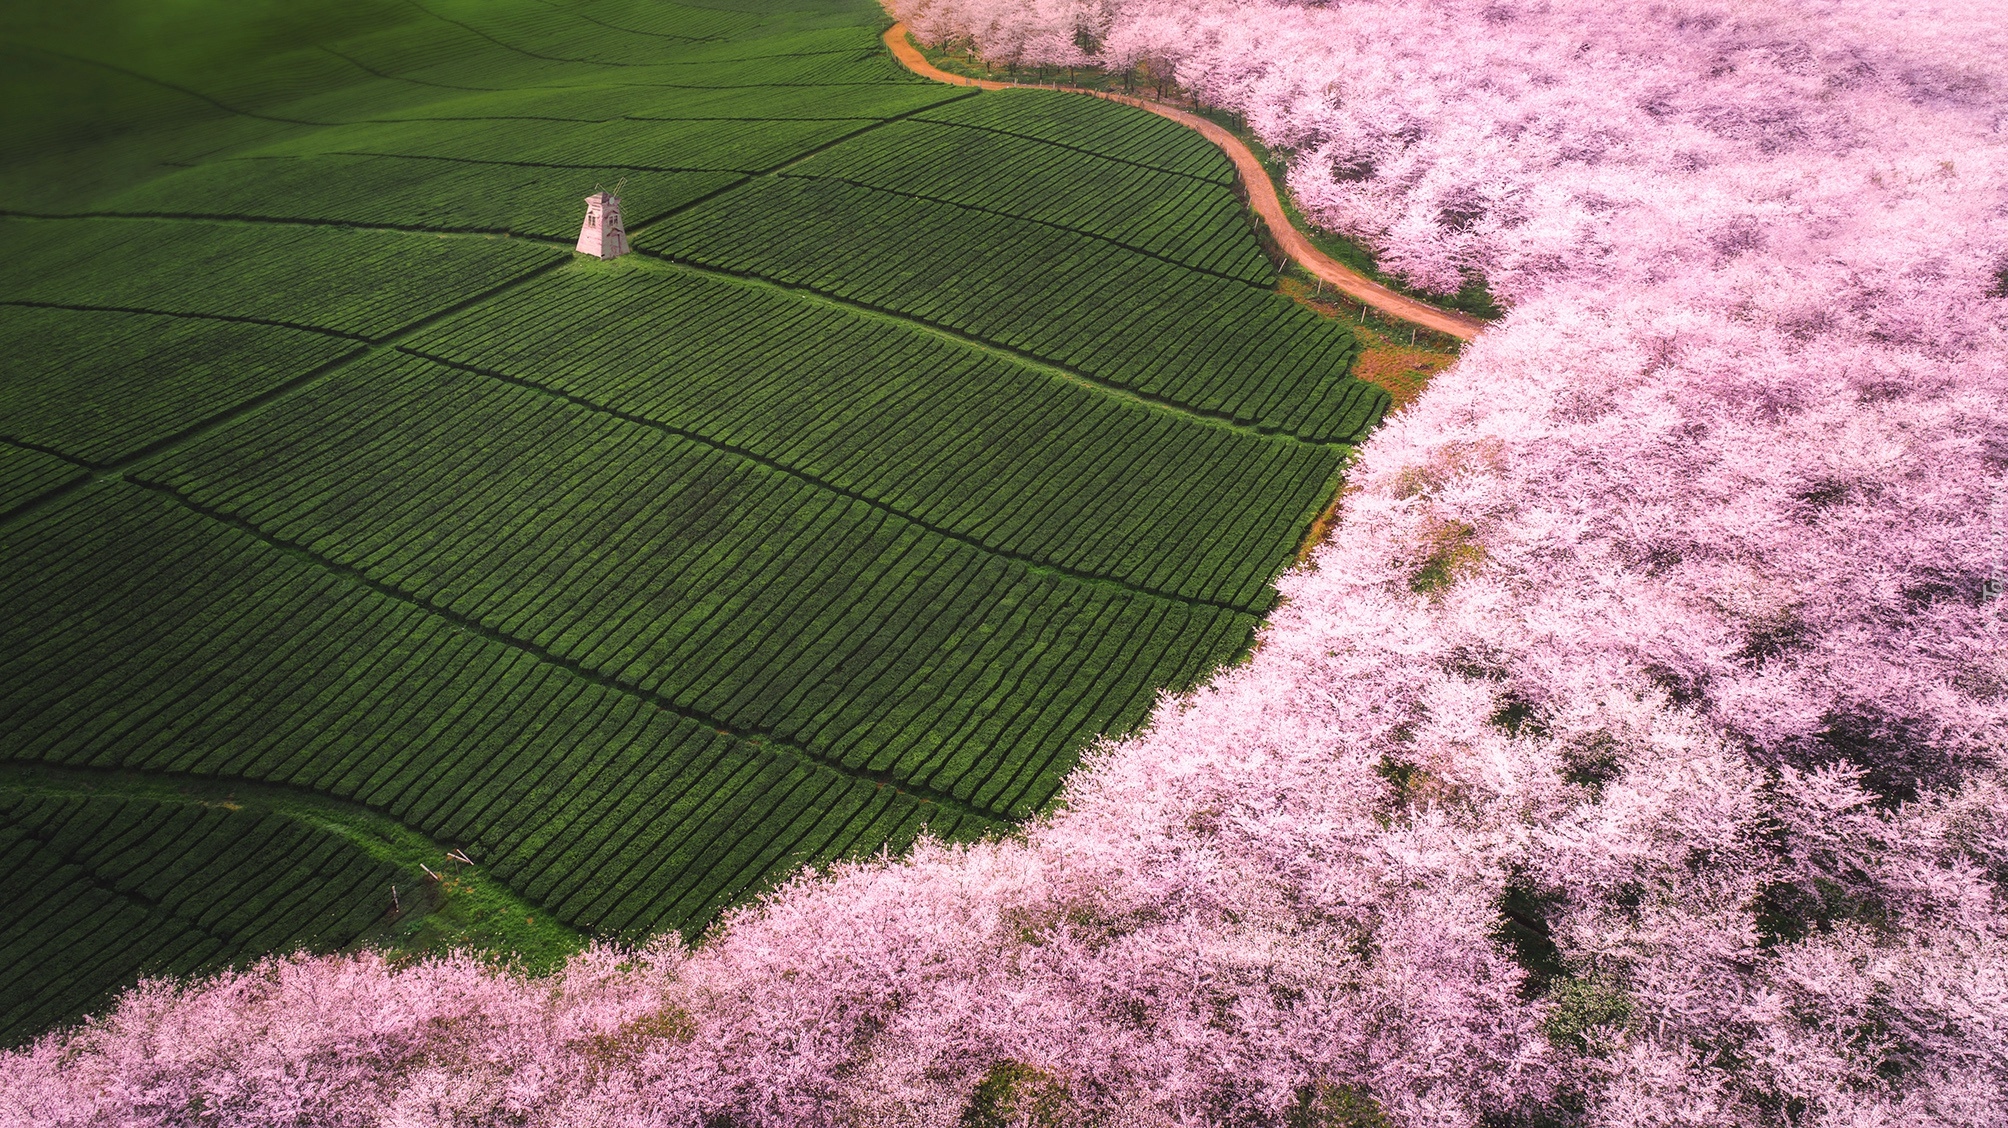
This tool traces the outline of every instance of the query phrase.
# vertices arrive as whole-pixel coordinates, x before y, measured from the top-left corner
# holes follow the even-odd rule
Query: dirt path
[[[1465,341],[1475,338],[1486,326],[1479,320],[1405,296],[1340,263],[1321,252],[1288,219],[1275,185],[1254,153],[1228,130],[1201,116],[1146,99],[1103,92],[1075,91],[1138,107],[1192,128],[1224,151],[1233,162],[1247,191],[1250,205],[1262,219],[1286,254],[1309,272],[1342,293],[1382,313]],[[933,66],[909,40],[906,26],[900,21],[887,30],[883,40],[899,62],[915,73],[940,82],[992,90],[1012,88],[1015,84],[956,75]]]

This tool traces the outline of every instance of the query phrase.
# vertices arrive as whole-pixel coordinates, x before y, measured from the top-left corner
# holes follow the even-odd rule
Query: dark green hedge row
[[[1019,350],[1106,383],[1234,421],[1316,442],[1352,442],[1377,423],[1387,404],[1386,393],[1349,375],[1357,344],[1349,331],[1282,296],[1236,281],[1196,272],[1110,243],[1036,223],[829,180],[767,177],[673,217],[639,237],[638,246],[675,259],[803,286]]]
[[[1252,235],[1244,204],[1228,184],[995,130],[911,119],[875,131],[791,166],[785,175],[830,178],[1036,220],[1099,237],[1185,265],[1267,288],[1275,283],[1276,268]],[[1077,105],[1096,108],[1100,103],[1076,97]]]

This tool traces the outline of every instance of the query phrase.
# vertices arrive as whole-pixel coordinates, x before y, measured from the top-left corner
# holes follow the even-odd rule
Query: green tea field
[[[1051,804],[1083,750],[1243,653],[1355,442],[1380,421],[1387,393],[1352,376],[1353,334],[1283,295],[1218,150],[1163,118],[1088,97],[936,86],[900,69],[878,40],[888,18],[867,0],[470,0],[0,3],[0,694],[0,899],[17,909],[0,933],[0,1045],[80,1015],[141,973],[190,973],[302,945],[477,943],[531,957],[587,936],[690,935],[802,866],[903,848],[924,830],[952,841],[1002,833]],[[608,262],[574,254],[584,197],[619,188],[635,253]],[[417,926],[477,892],[486,924]],[[349,834],[314,813],[329,804],[374,827]]]

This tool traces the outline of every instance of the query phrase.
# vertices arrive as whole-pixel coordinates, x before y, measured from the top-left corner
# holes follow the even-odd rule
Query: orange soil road
[[[1474,339],[1485,327],[1485,322],[1405,296],[1334,260],[1317,249],[1288,219],[1273,181],[1252,151],[1229,131],[1204,117],[1142,98],[1086,90],[1075,91],[1135,106],[1192,128],[1224,151],[1235,164],[1254,210],[1261,217],[1285,253],[1306,270],[1343,293],[1387,315],[1464,340]],[[898,21],[885,33],[884,42],[898,60],[912,72],[940,82],[992,90],[1013,88],[1014,84],[956,75],[933,66],[909,40],[906,25]]]

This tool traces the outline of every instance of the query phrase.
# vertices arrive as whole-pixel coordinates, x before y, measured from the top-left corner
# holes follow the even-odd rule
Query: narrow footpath
[[[1384,314],[1466,341],[1474,338],[1487,326],[1475,318],[1437,307],[1399,293],[1323,254],[1290,222],[1273,181],[1254,153],[1228,130],[1199,115],[1139,97],[1057,86],[1043,87],[1094,96],[1135,106],[1189,127],[1222,149],[1232,160],[1247,191],[1249,203],[1265,223],[1284,252],[1307,271],[1340,292]],[[941,82],[990,90],[1009,89],[1021,85],[954,74],[934,67],[910,41],[906,25],[898,21],[885,33],[884,42],[898,61],[918,75]]]

